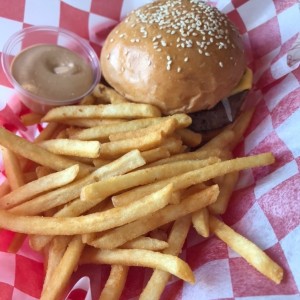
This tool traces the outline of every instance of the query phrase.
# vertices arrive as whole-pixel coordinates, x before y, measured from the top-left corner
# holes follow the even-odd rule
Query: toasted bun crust
[[[208,109],[214,106],[223,98],[229,95],[231,90],[236,86],[241,78],[246,67],[243,45],[239,34],[227,17],[215,8],[196,0],[158,0],[134,11],[115,28],[108,36],[101,53],[101,64],[103,75],[107,82],[120,93],[132,101],[152,104],[158,107],[166,114],[172,114],[178,112],[188,113]]]

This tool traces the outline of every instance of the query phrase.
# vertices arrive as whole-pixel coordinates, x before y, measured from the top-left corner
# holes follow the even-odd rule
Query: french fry
[[[206,159],[210,157],[220,157],[221,155],[221,150],[219,149],[215,149],[211,151],[204,151],[206,150],[200,151],[188,152],[184,153],[176,154],[164,159],[162,159],[153,163],[149,164],[148,167],[157,166],[155,165],[160,165],[177,161],[190,160],[199,160]]]
[[[224,241],[227,245],[240,255],[251,265],[257,270],[265,276],[273,281],[278,284],[280,283],[283,277],[283,269],[275,262],[263,251],[260,248],[250,241],[236,232],[228,226],[214,216],[210,215],[209,221],[210,227],[211,232],[215,234],[219,238]]]
[[[166,120],[161,122],[157,124],[151,125],[147,127],[135,130],[123,132],[121,133],[116,133],[109,135],[109,140],[112,141],[117,141],[127,139],[131,139],[145,136],[146,135],[150,134],[153,132],[157,132],[157,131],[161,132],[163,136],[170,136],[177,128],[177,122],[175,118],[167,118]]]
[[[182,138],[183,143],[189,147],[196,147],[200,145],[202,140],[202,135],[199,133],[193,132],[192,130],[184,128],[185,129],[180,129],[175,132],[180,136],[181,140]]]
[[[20,117],[21,121],[25,126],[29,126],[34,125],[40,123],[43,115],[36,113],[29,113],[25,114]]]
[[[147,164],[151,163],[158,160],[165,158],[170,157],[170,152],[164,147],[158,147],[153,149],[141,152],[142,157],[144,158]]]
[[[178,256],[180,253],[187,236],[190,227],[191,221],[190,216],[186,216],[177,220],[176,220],[173,226],[169,236],[168,241],[169,247],[163,251],[164,254],[168,254]],[[163,291],[169,280],[171,276],[171,274],[163,270],[155,269],[152,275],[144,289],[139,298],[141,300],[146,300],[150,299],[155,300],[159,300]]]
[[[14,191],[21,187],[25,184],[25,181],[24,174],[21,167],[20,162],[17,157],[13,152],[8,149],[3,147],[2,150],[3,160],[7,178],[10,186],[11,190]],[[8,252],[13,253],[17,253],[18,251],[21,247],[27,236],[23,234],[17,233],[16,232],[13,238],[13,239],[8,248]]]
[[[224,214],[226,210],[233,191],[237,182],[239,177],[239,173],[237,172],[233,172],[225,175],[223,181],[219,184],[220,188],[220,193],[216,202],[208,207],[210,213],[217,215],[220,214]]]
[[[31,248],[35,251],[40,251],[44,250],[49,247],[49,245],[55,236],[43,235],[29,235],[29,244]]]
[[[50,280],[56,268],[59,264],[64,254],[67,247],[71,240],[71,237],[67,236],[55,236],[48,248],[47,263],[44,282],[43,287],[44,290],[47,287]]]
[[[149,104],[123,103],[118,104],[98,105],[84,105],[76,106],[78,105],[63,106],[51,109],[42,119],[43,122],[52,122],[59,121],[64,119],[85,118],[122,118],[129,119],[136,118],[161,117],[161,112],[157,108]]]
[[[206,206],[215,201],[218,195],[219,191],[218,187],[215,185],[182,200],[181,203],[174,205],[170,205],[154,213],[151,217],[142,219],[111,230],[105,233],[90,243],[93,247],[104,249],[112,249],[120,246],[129,241],[147,233],[163,225],[189,214]]]
[[[94,89],[92,93],[94,97],[96,97],[99,102],[99,100],[103,103],[109,103],[113,104],[124,103],[130,102],[127,99],[118,93],[113,89],[106,86],[100,83],[94,88]]]
[[[160,251],[166,249],[169,245],[166,241],[149,237],[146,237],[142,236],[144,237],[139,237],[126,243],[121,246],[121,248],[128,249],[142,249],[154,251]]]
[[[233,150],[241,141],[243,137],[243,136],[247,129],[252,119],[255,109],[253,108],[252,108],[245,111],[243,111],[230,128],[234,131],[235,135],[234,139],[231,142],[229,146],[230,150]]]
[[[111,268],[109,276],[102,291],[100,295],[99,300],[118,300],[120,297],[124,288],[129,268],[128,266],[118,265],[112,265]]]
[[[39,143],[40,146],[45,149],[52,153],[61,155],[76,156],[86,158],[97,158],[100,153],[100,142],[96,141],[82,141],[66,139],[54,139],[45,141]]]
[[[110,124],[124,123],[128,121],[127,120],[118,118],[112,119],[107,119],[87,118],[81,118],[79,119],[74,119],[60,120],[59,123],[60,123],[71,126],[75,126],[83,128],[89,128]]]
[[[153,162],[170,156],[170,152],[164,147],[158,147],[156,148],[140,152],[143,158],[146,162],[146,164],[152,163]],[[93,160],[93,162],[94,166],[98,168],[111,162],[112,160],[113,159],[109,159],[97,158]]]
[[[37,195],[45,192],[65,185],[71,182],[75,179],[78,174],[79,170],[79,165],[75,165],[62,171],[57,172],[43,177],[34,181],[32,181],[15,189],[10,193],[3,197],[0,202],[0,208],[4,209],[8,209],[12,207],[22,203],[32,198]]]
[[[106,199],[90,209],[84,214],[100,212],[108,210],[113,208],[113,205],[109,198],[110,197],[106,198]],[[77,216],[81,214],[80,212],[73,211],[72,209],[71,213],[67,208],[66,206],[58,212],[55,216]],[[82,234],[82,239],[83,243],[87,244],[94,239],[95,239],[96,235],[97,234],[93,232],[93,233]]]
[[[171,155],[179,153],[184,152],[184,148],[182,142],[183,141],[179,138],[173,137],[168,137],[166,138],[165,138],[161,145],[161,147],[163,147],[167,149],[170,153]]]
[[[20,187],[20,186],[24,185],[25,181],[23,172],[18,159],[14,152],[6,148],[2,147],[2,149],[3,161],[6,174],[9,184],[12,190],[14,190]]]
[[[147,250],[137,249],[124,249],[104,250],[100,250],[92,248],[88,248],[84,250],[84,251],[80,261],[81,264],[93,263],[98,264],[117,264],[131,266],[141,266],[163,270],[168,272],[187,282],[192,283],[195,281],[193,273],[188,265],[182,260],[175,256]]]
[[[116,160],[111,163],[100,168],[96,170],[91,174],[85,177],[75,181],[67,185],[52,191],[48,192],[47,194],[41,195],[11,209],[10,211],[14,213],[26,215],[30,215],[39,214],[50,209],[67,203],[79,197],[81,190],[84,186],[92,183],[98,180],[104,179],[109,177],[116,176],[126,173],[145,164],[145,162],[138,150],[133,150]],[[87,208],[88,210],[98,203]],[[83,211],[86,211],[84,206]]]
[[[190,168],[194,169],[203,165],[206,162],[198,162],[198,164],[194,162],[188,163],[180,162],[179,164],[175,164],[171,166],[158,167],[151,170],[142,170],[134,172],[124,175],[111,178],[104,179],[100,181],[96,191],[93,188],[93,193],[95,192],[97,196],[92,199],[90,197],[89,201],[82,201],[81,199],[75,200],[71,203],[65,207],[54,216],[58,217],[62,217],[77,216],[85,212],[95,206],[102,201],[108,197],[125,189],[138,185],[154,181],[162,176],[166,177],[172,174],[176,174],[180,173],[186,169],[183,168]],[[217,160],[210,159],[208,162],[212,163]],[[126,203],[122,203],[123,206]]]
[[[270,153],[261,154],[245,157],[219,162],[212,165],[208,165],[198,170],[191,171],[181,175],[176,176],[147,185],[136,188],[115,196],[112,199],[114,203],[128,203],[134,201],[147,193],[152,192],[171,182],[174,184],[175,190],[183,189],[187,187],[195,184],[202,183],[215,177],[227,174],[235,171],[239,171],[245,169],[269,165],[275,162],[275,157]],[[90,188],[88,186],[83,189],[82,194]]]
[[[152,149],[160,145],[162,141],[163,137],[162,133],[160,131],[156,131],[149,134],[145,136],[124,140],[116,141],[105,143],[104,142],[101,146],[99,158],[114,158],[124,154],[134,149],[137,149],[141,151],[144,151]]]
[[[132,222],[138,219],[146,216],[164,207],[169,203],[172,193],[173,186],[171,183],[160,190],[126,206],[111,209],[107,211],[76,217],[63,218],[32,216],[23,216],[15,215],[7,211],[0,211],[0,226],[4,227],[10,230],[17,232],[29,234],[54,235],[72,235],[103,231]]]
[[[206,188],[207,188],[208,185],[207,185],[203,183],[199,183],[194,185],[193,185],[188,188],[182,190],[181,193],[181,197],[183,198],[191,196],[191,195],[199,192]]]
[[[0,128],[0,144],[5,147],[6,147],[14,153],[24,157],[37,163],[41,165],[49,167],[57,171],[59,171],[76,164],[76,162],[58,155],[52,153],[24,139],[19,137],[14,134],[3,128]],[[82,164],[79,164],[80,168],[80,174],[84,174],[88,173],[92,167]]]
[[[84,245],[81,240],[81,236],[74,236],[72,240],[69,244],[63,256],[58,265],[53,272],[52,276],[51,276],[43,290],[40,300],[52,300],[59,299],[66,287],[73,272],[76,268],[82,252],[84,248]]]
[[[96,200],[103,194],[103,190],[111,185],[111,190],[113,191],[110,195],[117,193],[123,190],[142,185],[154,182],[155,181],[167,178],[190,171],[198,169],[208,164],[216,163],[218,159],[213,158],[203,161],[184,161],[172,163],[168,165],[157,166],[152,168],[148,168],[139,170],[120,176],[108,179],[109,180],[103,181],[103,180],[83,187],[81,193],[81,199],[91,201]],[[120,206],[122,203],[113,202],[115,206]],[[106,198],[109,195],[105,194]]]
[[[215,129],[207,131],[203,131],[202,134],[202,143],[205,144],[221,133],[223,130],[224,132],[224,128],[217,128],[219,129]]]
[[[6,179],[5,179],[0,186],[0,198],[1,198],[6,195],[11,191],[11,186],[10,188],[9,181]]]
[[[204,150],[209,151],[216,148],[222,149],[226,149],[226,147],[230,147],[229,146],[234,139],[235,138],[235,134],[234,131],[227,129],[223,131],[211,140],[201,147],[196,151]]]
[[[192,214],[192,220],[193,226],[199,235],[203,236],[204,237],[209,237],[209,213],[206,207],[203,208],[197,211]]]
[[[126,122],[119,123],[103,124],[95,127],[84,129],[75,133],[70,136],[72,139],[87,140],[95,140],[106,141],[111,134],[121,133],[129,131],[133,131],[137,130],[160,123],[172,118],[176,120],[179,128],[183,128],[191,124],[191,118],[184,114],[176,114],[171,117],[153,118],[146,118],[140,119],[130,120]]]
[[[52,124],[47,124],[47,126],[41,131],[39,135],[35,138],[34,143],[38,143],[45,140],[55,137],[58,133],[59,132],[62,130],[62,126],[56,123],[50,123]]]

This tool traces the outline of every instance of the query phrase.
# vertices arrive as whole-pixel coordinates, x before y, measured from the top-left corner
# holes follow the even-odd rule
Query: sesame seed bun
[[[212,108],[222,99],[228,96],[232,90],[239,82],[246,68],[246,63],[243,46],[239,33],[226,16],[214,8],[200,1],[194,0],[158,0],[134,11],[117,26],[109,35],[103,47],[101,55],[101,64],[103,75],[106,81],[120,93],[130,100],[136,102],[150,103],[160,108],[164,114],[172,114],[178,112],[189,113]]]

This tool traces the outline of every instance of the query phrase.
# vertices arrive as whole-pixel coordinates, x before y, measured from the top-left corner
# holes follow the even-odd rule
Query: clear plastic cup
[[[66,105],[76,104],[87,95],[91,93],[94,88],[100,80],[101,75],[99,63],[99,57],[88,42],[77,35],[67,30],[50,26],[32,26],[24,29],[12,35],[4,45],[1,60],[4,71],[8,79],[15,89],[18,94],[21,101],[34,112],[43,113],[54,107]],[[91,66],[93,74],[93,82],[88,90],[83,94],[78,97],[66,100],[51,99],[38,96],[24,89],[13,77],[11,71],[11,65],[15,56],[25,49],[40,44],[48,44],[61,46],[73,51],[79,55]]]

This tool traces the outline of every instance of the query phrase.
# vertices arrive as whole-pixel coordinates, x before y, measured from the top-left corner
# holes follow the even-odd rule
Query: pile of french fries
[[[195,281],[192,269],[179,256],[190,228],[194,227],[203,238],[215,235],[240,255],[259,272],[278,284],[283,278],[283,269],[258,247],[222,222],[220,216],[225,212],[241,170],[273,164],[274,158],[270,152],[248,157],[232,158],[232,150],[241,140],[254,111],[244,111],[236,122],[212,136],[203,136],[188,129],[192,119],[186,114],[176,114],[172,116],[162,116],[160,111],[152,105],[131,103],[111,89],[99,84],[91,95],[83,99],[79,105],[54,108],[43,116],[32,113],[23,116],[22,121],[27,126],[39,123],[45,124],[45,128],[34,141],[28,141],[0,127],[0,141],[7,180],[0,186],[0,227],[17,232],[8,251],[17,252],[27,235],[32,248],[43,253],[45,257],[45,278],[41,299],[63,299],[72,273],[80,264],[111,264],[110,274],[99,299],[119,299],[125,285],[129,266],[153,268],[153,274],[140,295],[140,299],[159,299],[172,274],[192,285]]]

